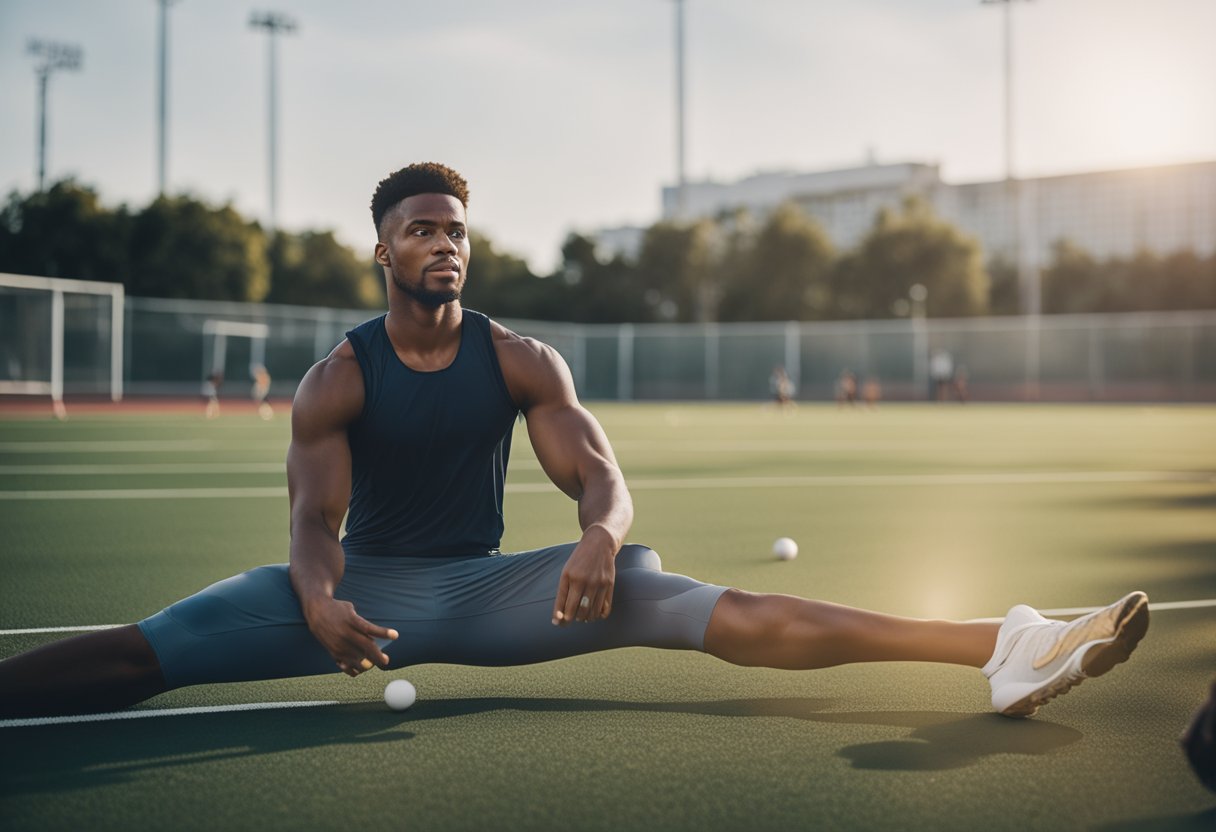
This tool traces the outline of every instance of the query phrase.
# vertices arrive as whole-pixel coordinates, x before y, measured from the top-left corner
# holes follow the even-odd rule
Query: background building
[[[909,195],[928,201],[938,214],[981,242],[987,257],[1013,260],[1015,205],[1021,204],[1024,252],[1039,266],[1048,264],[1053,244],[1066,238],[1098,258],[1125,257],[1146,249],[1162,254],[1188,249],[1203,257],[1216,252],[1216,161],[1083,173],[1005,181],[953,184],[941,180],[938,165],[921,163],[872,164],[861,167],[813,173],[765,172],[730,183],[703,181],[686,184],[685,218],[715,217],[742,207],[761,217],[783,202],[792,200],[816,219],[839,248],[851,248],[868,232],[878,211],[884,207],[895,208]],[[593,234],[603,254],[636,256],[645,229],[617,227]],[[662,219],[676,218],[677,189],[671,185],[662,190]]]

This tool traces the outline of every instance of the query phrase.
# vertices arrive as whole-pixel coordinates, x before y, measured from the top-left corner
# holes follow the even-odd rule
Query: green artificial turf
[[[932,665],[856,665],[806,673],[738,668],[699,654],[630,649],[528,667],[488,669],[430,665],[394,672],[191,688],[156,697],[140,709],[294,701],[339,701],[320,707],[0,729],[0,818],[4,829],[691,829],[1216,829],[1216,798],[1193,780],[1176,741],[1216,669],[1216,607],[1155,611],[1148,636],[1130,663],[1052,703],[1032,720],[1012,721],[989,713],[987,684],[974,669]],[[782,413],[756,405],[595,405],[634,491],[637,517],[631,538],[656,548],[667,569],[751,590],[793,593],[918,617],[992,617],[1021,601],[1048,608],[1100,605],[1138,587],[1158,603],[1216,598],[1216,409],[1207,407],[891,406],[871,411],[812,406]],[[287,559],[285,475],[266,468],[284,460],[288,421],[228,415],[214,422],[178,415],[125,415],[0,424],[0,630],[126,623],[245,567]],[[526,549],[575,537],[574,505],[554,490],[509,492],[504,549]],[[388,678],[408,678],[418,686],[419,703],[405,713],[390,712],[379,699]],[[512,459],[511,486],[544,482],[520,425]],[[161,491],[154,499],[50,499],[50,492]],[[64,634],[0,634],[0,657],[41,644]],[[174,489],[263,488],[265,496],[171,496]],[[797,539],[801,555],[786,564],[768,554],[779,535]],[[199,469],[234,464],[262,466],[244,470]]]

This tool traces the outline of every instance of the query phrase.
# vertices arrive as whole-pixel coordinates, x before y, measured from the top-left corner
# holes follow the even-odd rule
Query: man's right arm
[[[349,602],[336,600],[333,595],[344,573],[344,555],[338,536],[351,493],[351,456],[346,430],[361,412],[364,394],[361,372],[349,342],[343,342],[332,354],[309,370],[298,388],[292,407],[292,438],[286,461],[291,510],[290,578],[311,632],[333,657],[339,669],[353,677],[377,664],[385,667],[390,660],[375,643],[376,638],[395,640],[398,633],[362,619]]]

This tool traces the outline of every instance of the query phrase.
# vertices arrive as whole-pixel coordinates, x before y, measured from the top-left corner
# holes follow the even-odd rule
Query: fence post
[[[787,375],[795,385],[795,392],[802,389],[801,369],[800,362],[801,357],[800,342],[800,324],[795,321],[786,321],[784,336],[784,349],[785,357],[784,361]]]
[[[720,365],[719,350],[719,329],[716,322],[711,322],[705,325],[705,386],[706,400],[716,400],[720,395],[719,372]]]
[[[633,366],[634,344],[634,326],[630,323],[623,323],[618,326],[617,345],[617,398],[621,401],[630,401],[633,397]]]

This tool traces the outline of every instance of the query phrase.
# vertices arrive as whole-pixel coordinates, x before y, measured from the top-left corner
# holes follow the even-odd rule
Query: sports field
[[[431,665],[395,672],[184,689],[150,700],[137,710],[148,718],[1,727],[0,824],[4,829],[560,829],[564,830],[869,829],[1216,829],[1216,799],[1192,778],[1176,741],[1216,669],[1216,413],[1211,407],[888,406],[871,412],[813,405],[782,413],[756,405],[649,404],[593,406],[613,441],[638,506],[633,540],[654,546],[669,570],[754,590],[788,592],[921,617],[995,618],[1016,602],[1064,611],[1104,604],[1137,587],[1154,601],[1151,630],[1132,660],[1020,722],[989,713],[987,684],[977,670],[897,663],[796,672],[736,668],[699,654],[632,649],[521,668],[485,669]],[[75,415],[67,422],[0,418],[0,657],[66,635],[32,630],[130,623],[222,577],[287,557],[286,417],[121,414]],[[520,429],[514,446],[504,549],[526,549],[576,536],[575,506],[546,483]],[[385,682],[402,676],[416,683],[420,701],[405,713],[390,712],[380,699]],[[779,535],[796,538],[802,553],[792,562],[774,561],[768,549]],[[182,716],[165,711],[202,706],[226,710]]]

